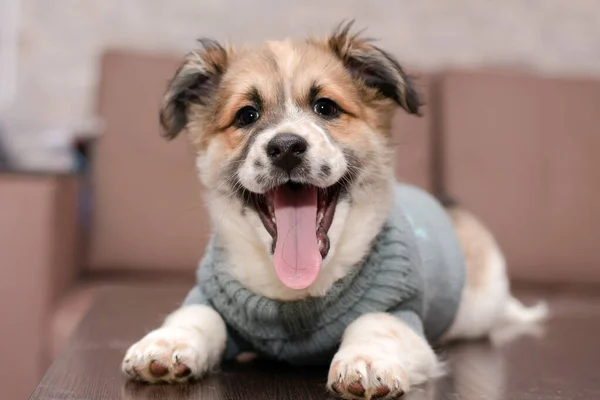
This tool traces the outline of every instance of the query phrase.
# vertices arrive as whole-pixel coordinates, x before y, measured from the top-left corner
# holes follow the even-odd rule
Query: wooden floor
[[[249,400],[258,399],[297,400],[328,399],[324,388],[327,369],[296,369],[260,362],[244,366],[232,365],[196,384],[151,386],[127,381],[121,374],[119,366],[126,348],[146,332],[157,326],[167,313],[177,307],[186,292],[186,287],[164,286],[128,286],[107,288],[101,292],[90,313],[84,320],[75,335],[49,370],[31,398],[48,400],[69,399],[75,400],[114,399],[199,399],[206,400],[229,399]],[[589,400],[600,399],[600,290],[549,288],[521,291],[521,298],[528,300],[541,297],[548,299],[553,316],[544,329],[532,332],[497,347],[487,342],[466,343],[441,350],[440,355],[448,361],[448,374],[428,387],[418,388],[403,398],[409,399],[464,400]]]

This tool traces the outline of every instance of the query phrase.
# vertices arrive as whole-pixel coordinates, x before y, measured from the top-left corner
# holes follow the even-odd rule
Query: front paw
[[[409,381],[406,371],[396,357],[387,353],[357,346],[340,350],[333,359],[329,372],[327,388],[338,396],[347,399],[397,399],[409,390]]]
[[[122,371],[133,379],[149,383],[166,382],[172,383],[181,382],[200,377],[205,374],[212,365],[210,365],[206,340],[199,332],[192,329],[166,326],[151,332],[129,348],[122,363]]]

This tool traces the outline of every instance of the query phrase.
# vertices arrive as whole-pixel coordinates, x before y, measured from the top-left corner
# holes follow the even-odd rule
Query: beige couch
[[[0,363],[0,384],[12,394],[9,398],[24,398],[36,383],[48,363],[86,311],[99,285],[165,279],[182,279],[190,286],[210,228],[201,191],[194,174],[193,151],[183,139],[167,144],[158,135],[157,110],[165,84],[177,66],[179,58],[118,51],[110,51],[102,60],[97,112],[104,120],[106,129],[95,145],[91,176],[92,214],[76,223],[78,189],[88,181],[71,177],[0,175],[0,309],[10,322],[0,326],[0,351],[15,363]],[[600,114],[594,111],[600,103],[600,82],[548,79],[504,73],[450,72],[433,77],[422,76],[417,82],[427,102],[422,119],[399,113],[394,124],[398,177],[433,191],[443,187],[489,222],[505,249],[513,278],[535,282],[600,282],[600,255],[593,244],[600,235]]]
[[[0,385],[2,389],[1,399],[24,399],[37,383],[49,358],[50,330],[52,307],[68,290],[75,275],[76,237],[76,218],[77,180],[72,177],[35,175],[0,174],[0,354],[11,362],[0,363]]]

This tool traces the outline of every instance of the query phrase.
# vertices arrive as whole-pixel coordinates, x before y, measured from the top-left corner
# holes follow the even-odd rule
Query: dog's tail
[[[541,337],[544,333],[544,325],[542,322],[548,317],[549,313],[547,303],[541,302],[531,307],[527,307],[515,298],[511,297],[506,304],[502,316],[490,333],[490,339],[493,344],[500,346],[511,341],[516,337],[527,336]]]
[[[527,307],[514,297],[511,297],[505,307],[502,318],[502,322],[506,324],[533,324],[541,322],[547,318],[549,314],[549,308],[545,302],[540,302],[531,307]]]

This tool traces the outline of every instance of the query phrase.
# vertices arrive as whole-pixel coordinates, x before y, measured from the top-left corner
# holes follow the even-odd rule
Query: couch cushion
[[[195,176],[193,151],[183,136],[169,144],[159,137],[158,109],[166,84],[179,65],[180,57],[151,55],[131,52],[110,51],[103,57],[98,110],[106,125],[94,151],[92,180],[94,192],[92,224],[89,247],[88,267],[94,270],[194,270],[209,236],[209,223],[200,186]],[[394,131],[397,154],[397,170],[401,179],[429,188],[429,155],[431,114],[425,105],[423,117],[410,116],[400,110],[394,121]],[[427,77],[417,80],[417,85],[427,100],[429,87]]]
[[[433,190],[432,173],[432,151],[433,139],[432,134],[435,109],[435,100],[433,96],[435,77],[424,75],[417,75],[414,84],[420,95],[423,104],[420,117],[408,114],[403,110],[399,110],[394,119],[392,127],[396,149],[396,175],[399,180],[414,184],[428,190]]]
[[[151,269],[189,270],[195,268],[208,236],[209,224],[197,178],[194,172],[193,152],[183,136],[168,144],[159,136],[158,110],[166,84],[178,66],[179,58],[155,56],[125,52],[110,52],[103,58],[98,109],[106,128],[94,149],[92,180],[93,184],[93,211],[88,264],[92,270],[121,269]]]
[[[600,82],[588,80],[544,79],[518,74],[483,73],[452,73],[445,76],[441,85],[446,186],[451,194],[480,215],[495,233],[507,256],[512,277],[521,279],[545,281],[600,281],[600,254],[597,250],[600,227]]]
[[[77,179],[72,176],[59,176],[36,174],[0,174],[0,339],[0,354],[13,361],[0,365],[0,385],[2,389],[2,399],[21,399],[28,395],[40,379],[46,366],[45,359],[46,317],[62,292],[70,286],[75,275],[76,220]]]

